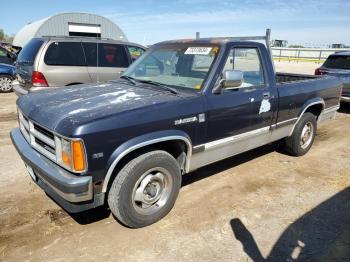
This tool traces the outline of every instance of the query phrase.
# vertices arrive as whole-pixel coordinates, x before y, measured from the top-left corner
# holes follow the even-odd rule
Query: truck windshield
[[[181,46],[171,46],[157,47],[151,50],[134,62],[124,74],[124,76],[132,78],[135,80],[155,82],[169,86],[178,87],[182,87],[195,90],[200,90],[220,49],[215,46]]]
[[[350,56],[346,56],[337,55],[333,56],[329,56],[329,57],[324,64],[324,65],[326,68],[337,69],[350,69]]]

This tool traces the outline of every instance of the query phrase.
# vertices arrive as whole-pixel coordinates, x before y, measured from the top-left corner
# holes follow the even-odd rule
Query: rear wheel
[[[286,151],[292,155],[297,156],[301,156],[307,153],[310,149],[314,141],[317,129],[317,125],[316,116],[309,112],[305,112],[295,127],[293,132],[291,136],[286,139]]]
[[[146,153],[132,160],[124,166],[114,179],[108,194],[108,204],[112,212],[119,221],[130,227],[137,228],[146,226],[156,222],[165,216],[172,208],[175,202],[179,192],[181,184],[181,173],[180,168],[177,162],[171,155],[164,151],[159,150]]]
[[[0,92],[3,93],[7,93],[12,91],[12,81],[13,81],[11,77],[6,75],[0,75]]]

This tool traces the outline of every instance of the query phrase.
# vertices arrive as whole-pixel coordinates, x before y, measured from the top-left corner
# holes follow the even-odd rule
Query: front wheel
[[[292,134],[290,137],[286,138],[286,151],[292,155],[297,156],[301,156],[307,153],[310,149],[314,141],[317,129],[317,125],[316,116],[309,112],[305,112],[296,125]]]
[[[112,184],[108,194],[108,204],[112,212],[118,220],[127,226],[134,228],[138,228],[146,226],[156,222],[170,212],[175,202],[179,192],[181,184],[181,172],[177,161],[171,155],[164,151],[157,150],[140,155],[126,164],[116,176]]]

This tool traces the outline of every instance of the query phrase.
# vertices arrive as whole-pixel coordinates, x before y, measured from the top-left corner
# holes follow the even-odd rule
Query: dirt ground
[[[350,121],[350,106],[342,106],[336,120],[326,122],[320,125],[314,146],[308,154],[299,158],[289,156],[280,151],[276,144],[263,147],[209,166],[184,177],[181,192],[174,208],[169,215],[159,222],[143,229],[129,229],[122,226],[105,209],[99,209],[74,216],[67,214],[51,200],[34,184],[26,173],[22,162],[11,143],[9,133],[12,128],[17,126],[15,102],[15,94],[0,94],[0,261],[168,261],[344,261],[350,258],[350,141],[349,137]],[[289,66],[282,63],[277,65],[279,71]],[[302,71],[300,64],[289,65]]]
[[[281,72],[305,74],[309,74],[313,75],[315,71],[315,69],[321,66],[321,64],[312,62],[296,62],[280,61],[276,60],[274,61],[275,67],[277,72]]]

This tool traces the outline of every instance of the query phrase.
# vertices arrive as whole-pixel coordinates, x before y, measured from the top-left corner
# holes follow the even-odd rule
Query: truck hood
[[[72,133],[74,128],[86,123],[122,113],[126,111],[136,110],[140,108],[149,106],[154,107],[159,104],[170,102],[181,98],[181,96],[172,94],[164,90],[158,90],[158,87],[152,87],[143,85],[137,86],[132,86],[126,83],[121,80],[98,84],[86,84],[48,90],[28,94],[18,99],[17,104],[22,113],[30,119],[44,127],[62,134]]]

